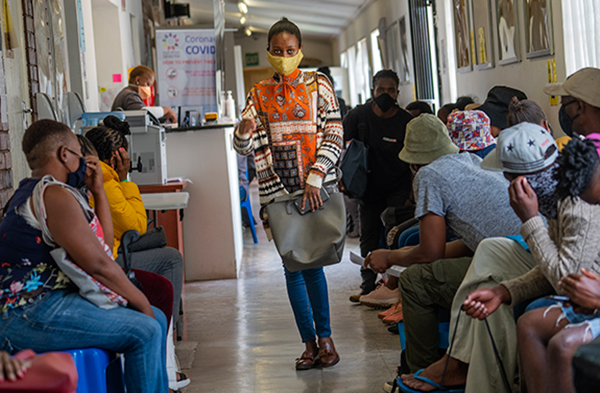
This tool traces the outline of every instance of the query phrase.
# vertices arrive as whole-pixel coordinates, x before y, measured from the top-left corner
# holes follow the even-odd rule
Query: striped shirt
[[[330,82],[325,75],[315,72],[303,72],[298,69],[288,76],[276,75],[256,84],[248,95],[242,118],[249,119],[254,118],[257,127],[251,138],[244,139],[235,132],[234,147],[239,154],[247,155],[254,151],[260,198],[260,202],[263,206],[276,197],[304,188],[305,184],[320,188],[327,173],[338,161],[343,145],[343,130],[337,98]]]

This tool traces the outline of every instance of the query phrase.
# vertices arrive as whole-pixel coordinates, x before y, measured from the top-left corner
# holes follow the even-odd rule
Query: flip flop
[[[456,393],[465,393],[465,385],[442,386],[431,380],[427,378],[420,376],[421,372],[425,369],[420,369],[412,376],[418,380],[424,382],[434,387],[436,389],[428,392],[435,393],[433,392]],[[407,393],[426,393],[425,391],[413,389],[405,385],[402,379],[398,377],[397,382],[398,386],[401,391]]]

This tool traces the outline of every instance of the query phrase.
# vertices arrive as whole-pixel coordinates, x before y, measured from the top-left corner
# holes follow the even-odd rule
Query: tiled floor
[[[242,270],[239,279],[191,283],[186,284],[184,289],[185,313],[184,340],[199,341],[192,369],[186,370],[193,382],[185,391],[189,393],[234,392],[381,392],[382,383],[393,378],[399,361],[399,338],[389,333],[377,317],[377,311],[348,302],[348,297],[357,290],[360,280],[358,267],[350,262],[347,256],[350,250],[358,251],[358,240],[348,239],[343,263],[326,268],[329,288],[333,338],[342,360],[333,368],[295,372],[294,361],[304,349],[296,328],[287,296],[281,263],[273,244],[267,241],[263,231],[258,229],[259,243],[255,245],[248,230],[244,235],[245,246]]]

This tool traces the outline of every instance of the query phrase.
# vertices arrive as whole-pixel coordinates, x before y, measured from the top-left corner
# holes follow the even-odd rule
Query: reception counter
[[[191,180],[185,191],[189,193],[189,201],[184,213],[183,227],[185,258],[186,281],[190,281],[237,278],[243,253],[243,244],[236,153],[233,148],[233,137],[234,127],[230,125],[214,125],[214,126],[167,130],[166,148],[167,152],[167,168],[169,177],[179,177]]]

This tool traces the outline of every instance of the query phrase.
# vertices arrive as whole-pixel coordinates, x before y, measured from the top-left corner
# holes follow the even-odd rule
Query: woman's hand
[[[251,138],[253,133],[256,129],[256,122],[254,118],[247,119],[245,118],[240,121],[240,122],[238,126],[238,130],[237,131],[239,136],[244,139],[248,139]]]
[[[571,300],[575,310],[577,306],[584,309],[594,310],[600,308],[600,277],[594,273],[583,268],[581,270],[582,274],[570,274],[562,278],[559,283],[559,286],[562,290],[565,296],[568,296]]]
[[[320,193],[320,188],[314,187],[306,183],[303,196],[301,208],[304,211],[307,199],[309,201],[311,210],[313,213],[317,209],[321,207],[323,204]]]
[[[512,300],[510,294],[506,288],[502,285],[495,286],[497,287],[479,289],[469,294],[463,304],[462,308],[467,314],[473,318],[482,320],[497,310],[502,303],[508,303]]]
[[[533,217],[538,216],[538,202],[536,193],[534,191],[523,176],[519,176],[511,182],[509,187],[510,205],[521,220],[524,223]]]
[[[6,352],[0,350],[0,382],[5,380],[14,381],[24,377],[25,373],[31,364],[31,360],[23,360],[12,357]]]
[[[129,172],[130,166],[130,158],[127,152],[123,147],[114,152],[111,160],[113,164],[114,168],[118,175],[120,181],[126,180]]]
[[[88,189],[93,195],[97,195],[104,192],[103,183],[102,172],[98,157],[94,156],[86,156],[85,158],[87,167],[86,174],[84,178],[84,183]]]
[[[390,268],[391,264],[389,260],[389,256],[393,252],[390,250],[381,249],[373,251],[366,256],[364,264],[364,268],[371,268],[374,272],[379,273],[384,273]]]

